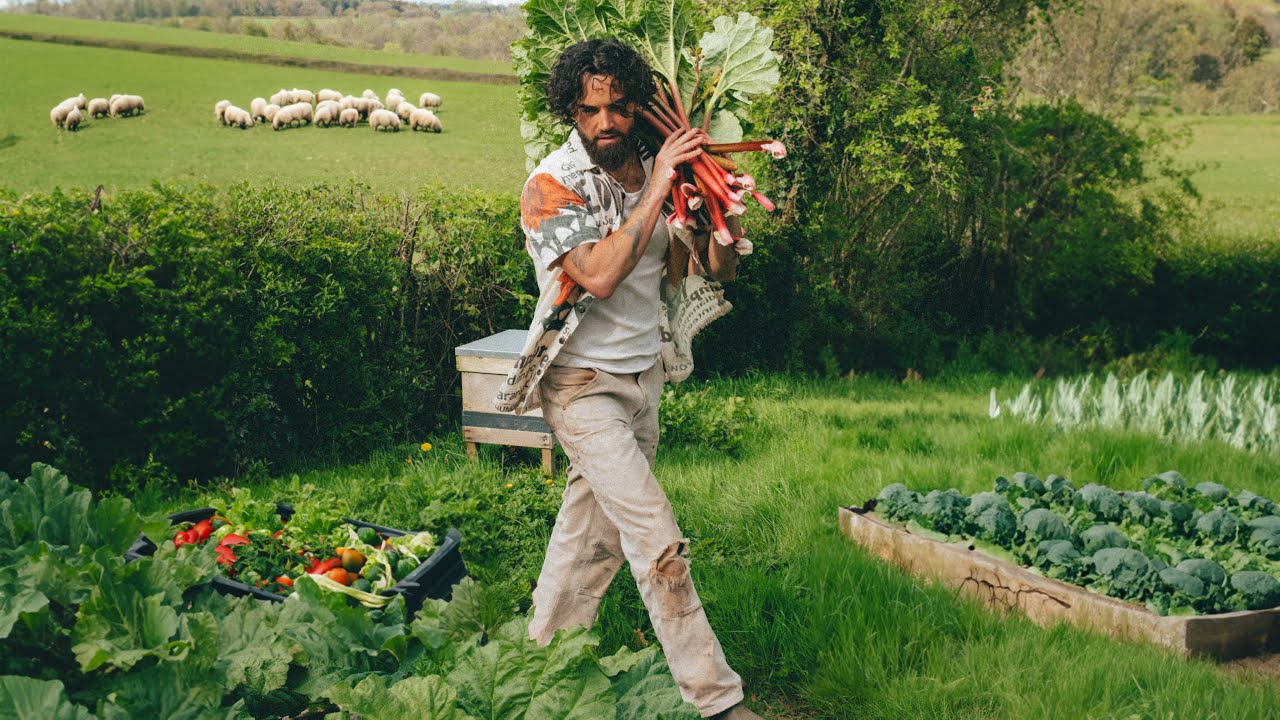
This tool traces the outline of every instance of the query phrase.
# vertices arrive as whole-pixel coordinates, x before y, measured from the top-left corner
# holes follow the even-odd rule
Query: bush
[[[698,389],[687,389],[681,385],[665,389],[662,396],[659,417],[661,442],[666,446],[679,445],[699,446],[722,452],[735,453],[741,449],[754,416],[744,397],[714,395],[709,385]]]
[[[515,201],[464,191],[427,190],[404,200],[367,197],[362,187],[296,189],[239,187],[226,191],[158,185],[106,198],[97,212],[87,212],[83,199],[62,192],[24,197],[0,194],[0,357],[0,439],[5,469],[15,472],[35,461],[56,463],[101,486],[127,475],[116,468],[164,466],[183,477],[207,478],[256,465],[365,453],[374,446],[430,428],[455,415],[457,378],[452,365],[452,347],[507,327],[523,326],[532,300],[532,274],[519,244]]]

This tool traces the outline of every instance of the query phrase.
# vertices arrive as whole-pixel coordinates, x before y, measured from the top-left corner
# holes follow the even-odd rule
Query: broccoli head
[[[1077,500],[1080,507],[1092,514],[1095,519],[1106,521],[1118,521],[1123,517],[1124,507],[1119,494],[1111,488],[1091,483],[1080,489],[1077,495]]]
[[[1128,538],[1115,527],[1109,524],[1097,524],[1082,532],[1079,537],[1085,554],[1093,554],[1102,549],[1121,549],[1130,547]]]
[[[1225,582],[1227,577],[1222,567],[1212,560],[1196,558],[1189,558],[1179,563],[1175,569],[1193,576],[1200,580],[1208,587],[1222,586]]]
[[[1143,479],[1142,490],[1162,499],[1182,499],[1187,491],[1187,484],[1184,478],[1175,471],[1167,471],[1156,476]]]
[[[1197,599],[1203,597],[1207,591],[1205,584],[1202,580],[1186,572],[1173,568],[1166,568],[1159,571],[1158,575],[1163,584],[1166,591],[1170,593],[1177,593],[1192,599]]]
[[[1025,512],[1021,517],[1026,539],[1030,543],[1037,543],[1047,540],[1070,540],[1073,534],[1059,515],[1048,509],[1042,508],[1035,508]]]
[[[1223,508],[1216,508],[1199,516],[1195,521],[1194,527],[1197,533],[1216,542],[1223,543],[1234,542],[1240,526],[1238,519],[1231,513]]]
[[[1192,614],[1207,601],[1207,589],[1202,581],[1193,576],[1178,570],[1166,567],[1155,570],[1158,580],[1155,590],[1146,605],[1149,609],[1161,615],[1178,614]]]
[[[1229,498],[1231,494],[1229,490],[1220,484],[1211,482],[1200,482],[1195,487],[1195,491],[1201,495],[1207,498],[1214,503],[1219,503],[1224,501]]]
[[[1024,495],[1039,495],[1044,492],[1045,488],[1044,484],[1037,476],[1024,472],[1016,472],[1013,476],[1012,481],[1014,486],[1018,487],[1022,491]]]
[[[1162,516],[1156,519],[1156,525],[1165,524],[1180,532],[1185,532],[1195,516],[1195,509],[1189,505],[1173,500],[1161,500],[1161,506]]]
[[[937,532],[953,535],[962,533],[964,528],[965,512],[969,504],[969,498],[953,488],[944,491],[936,490],[931,491],[922,498],[917,519],[922,525]]]
[[[1002,545],[1007,543],[1016,535],[1018,527],[1016,518],[1005,497],[995,492],[976,493],[970,500],[970,504],[966,510],[966,530],[973,535]]]
[[[913,517],[919,510],[919,499],[917,494],[900,483],[894,483],[883,488],[877,498],[876,510],[887,519],[897,521],[904,521]]]
[[[1109,595],[1123,599],[1139,599],[1150,593],[1155,575],[1148,559],[1142,552],[1133,549],[1108,547],[1099,550],[1093,554],[1091,561],[1098,579],[1097,588]]]
[[[1234,608],[1245,610],[1261,610],[1280,606],[1280,581],[1268,573],[1255,571],[1242,571],[1231,575],[1229,586],[1233,593],[1229,600]]]

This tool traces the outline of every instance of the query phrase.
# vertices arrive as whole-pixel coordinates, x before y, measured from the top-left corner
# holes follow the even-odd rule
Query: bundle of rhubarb
[[[683,127],[701,127],[714,139],[693,162],[682,165],[673,187],[667,221],[674,229],[709,229],[721,245],[734,245],[740,254],[751,252],[751,242],[734,236],[725,217],[745,213],[748,194],[770,212],[774,207],[747,173],[740,173],[733,152],[767,152],[777,159],[786,156],[783,144],[769,140],[743,141],[744,125],[749,125],[746,110],[753,98],[773,90],[779,80],[777,58],[770,48],[773,32],[749,13],[714,18],[711,29],[697,36],[698,16],[691,0],[664,0],[654,3],[635,3],[622,0],[574,0],[566,4],[540,0],[530,0],[524,4],[528,29],[524,38],[511,47],[521,85],[522,129],[530,169],[565,140],[570,130],[546,106],[545,84],[560,53],[573,43],[600,38],[615,38],[636,49],[649,62],[658,91],[641,114],[659,143]]]

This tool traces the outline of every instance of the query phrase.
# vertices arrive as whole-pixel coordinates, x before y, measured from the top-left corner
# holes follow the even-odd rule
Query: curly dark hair
[[[630,47],[615,39],[598,39],[577,43],[567,48],[556,61],[546,85],[548,100],[551,112],[570,126],[574,123],[574,115],[583,94],[583,74],[611,75],[622,94],[624,102],[635,102],[642,106],[647,105],[656,91],[651,69],[641,55]]]

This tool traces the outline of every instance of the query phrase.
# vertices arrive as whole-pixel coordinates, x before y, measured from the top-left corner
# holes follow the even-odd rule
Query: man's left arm
[[[739,255],[734,245],[721,245],[714,236],[710,239],[708,251],[708,272],[713,279],[722,283],[726,283],[735,279]],[[742,232],[741,226],[736,216],[726,216],[726,220],[729,229],[734,237],[742,237]]]

